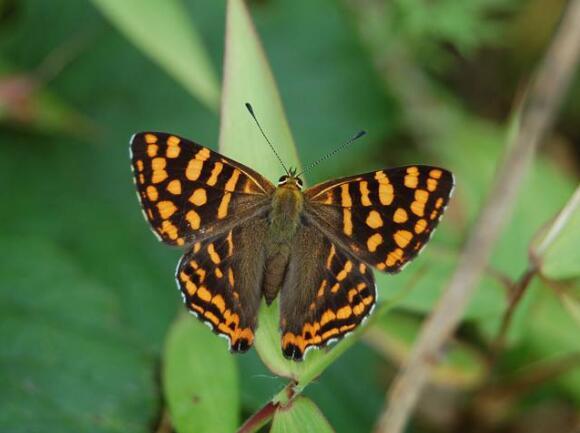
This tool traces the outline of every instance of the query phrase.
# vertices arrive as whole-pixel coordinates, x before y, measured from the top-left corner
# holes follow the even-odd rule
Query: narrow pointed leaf
[[[580,187],[579,187],[548,229],[541,243],[531,250],[540,262],[542,274],[547,277],[555,279],[566,279],[580,277]]]
[[[93,0],[94,5],[134,44],[161,67],[187,90],[195,98],[199,100],[213,111],[217,110],[219,98],[218,79],[196,29],[187,15],[185,8],[180,0],[151,0],[147,1],[133,0]]]
[[[251,103],[259,120],[285,165],[298,167],[299,163],[295,145],[284,112],[279,94],[271,71],[245,5],[242,0],[229,0],[227,9],[226,38],[219,147],[222,153],[250,166],[271,180],[277,179],[284,171],[276,157],[261,134],[245,107],[246,102]],[[277,374],[292,377],[292,366],[283,357],[281,353],[278,326],[278,309],[273,307],[267,308],[263,305],[260,311],[259,326],[255,346],[263,361]]]

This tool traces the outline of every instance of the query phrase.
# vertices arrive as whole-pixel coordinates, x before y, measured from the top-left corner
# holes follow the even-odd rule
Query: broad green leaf
[[[3,342],[0,351],[0,432],[46,432],[75,433],[80,431],[137,433],[149,430],[159,409],[156,385],[152,372],[156,361],[155,355],[144,347],[124,318],[115,291],[90,278],[74,257],[53,242],[32,237],[1,237],[0,244],[10,254],[4,254],[0,263],[0,338]]]
[[[562,210],[547,230],[543,239],[537,247],[532,247],[533,254],[540,263],[542,274],[548,278],[557,279],[568,279],[580,276],[580,186],[576,191],[568,203]]]
[[[224,154],[250,166],[272,180],[276,179],[283,173],[283,169],[244,106],[246,102],[251,103],[260,122],[286,166],[299,166],[295,145],[288,125],[274,79],[245,4],[240,0],[229,0],[227,10],[226,33],[226,52],[224,64],[224,76],[219,147]],[[275,304],[268,308],[263,305],[260,310],[259,324],[255,346],[262,359],[276,374],[293,377],[294,365],[282,357],[278,321],[278,310]]]
[[[274,416],[270,433],[334,433],[333,429],[315,404],[309,399],[305,397],[298,397],[286,406],[278,408]]]
[[[238,373],[234,358],[225,348],[224,340],[218,338],[202,323],[190,316],[182,315],[173,325],[168,336],[164,355],[163,378],[164,395],[168,405],[172,424],[179,433],[218,433],[235,431],[239,423],[240,402]]]
[[[146,1],[134,0],[93,0],[94,5],[131,41],[186,89],[194,98],[198,99],[213,111],[217,111],[219,96],[218,80],[199,35],[180,0],[150,0]]]

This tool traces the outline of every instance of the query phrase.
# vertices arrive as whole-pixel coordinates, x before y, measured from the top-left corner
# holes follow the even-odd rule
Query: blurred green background
[[[138,432],[172,431],[165,403],[174,397],[163,392],[162,367],[172,350],[164,351],[168,329],[183,307],[172,277],[180,252],[157,243],[143,219],[134,192],[128,156],[128,139],[135,131],[156,130],[176,133],[217,149],[219,126],[218,96],[224,51],[225,1],[125,2],[138,24],[141,18],[157,43],[173,33],[197,44],[168,44],[152,57],[146,42],[136,40],[131,20],[111,13],[110,1],[0,0],[0,430],[4,432]],[[439,164],[456,172],[458,190],[444,220],[425,253],[400,275],[378,279],[383,300],[400,295],[396,308],[377,322],[304,393],[314,401],[337,432],[370,432],[382,407],[388,384],[408,353],[417,330],[451,275],[461,246],[480,207],[506,143],[510,116],[550,39],[565,4],[564,0],[387,0],[357,1],[259,0],[248,4],[273,71],[303,165],[332,149],[361,128],[369,132],[367,137],[310,172],[308,183],[405,163]],[[574,193],[580,174],[580,80],[577,76],[552,134],[545,140],[472,304],[442,366],[438,368],[409,428],[409,432],[571,432],[580,425],[580,339],[579,243],[566,241],[552,260],[556,265],[534,279],[518,308],[495,368],[490,370],[490,354],[511,289],[528,267],[529,247]],[[232,359],[223,342],[203,327],[198,340],[188,339],[189,355],[195,358],[215,343],[222,353],[212,366],[221,377],[206,387],[227,387],[231,399],[207,415],[209,422],[195,431],[220,431],[210,419],[226,416],[225,426],[238,426],[286,384],[264,366],[254,351]],[[180,19],[172,29],[155,10],[175,7]],[[197,402],[192,397],[183,410],[192,411]],[[579,239],[578,217],[572,237]]]

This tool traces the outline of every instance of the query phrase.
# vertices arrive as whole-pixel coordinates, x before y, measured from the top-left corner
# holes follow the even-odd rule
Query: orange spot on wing
[[[175,180],[170,181],[167,186],[167,190],[172,194],[177,195],[181,194],[182,190],[181,180],[177,179],[173,179]]]
[[[156,188],[153,186],[151,185],[146,188],[146,194],[150,201],[157,201],[158,197],[158,192]]]
[[[228,214],[228,208],[231,198],[231,192],[230,194],[229,192],[224,194],[221,200],[218,208],[217,217],[218,219],[222,219],[226,217]]]
[[[352,216],[351,210],[348,208],[344,208],[343,211],[343,231],[347,236],[351,236],[352,234],[353,229]]]
[[[378,228],[382,226],[383,226],[383,221],[380,214],[375,210],[371,210],[368,215],[366,220],[366,224],[370,227],[374,229]]]
[[[393,216],[393,218],[394,222],[399,223],[405,223],[408,219],[408,215],[404,208],[398,208],[395,212]]]
[[[214,162],[214,166],[210,175],[206,183],[211,186],[215,186],[218,180],[220,174],[223,168],[223,163],[219,162]]]
[[[161,201],[157,203],[157,207],[160,215],[163,219],[167,219],[171,217],[177,210],[177,208],[172,201]]]
[[[191,159],[188,164],[185,173],[187,179],[194,181],[198,179],[201,174],[201,173],[204,163],[202,160],[195,159]]]
[[[152,144],[157,142],[157,136],[153,134],[147,133],[149,134],[145,134],[144,138],[146,143],[148,144]]]
[[[189,199],[189,201],[193,204],[197,206],[201,206],[205,204],[207,201],[207,195],[205,189],[201,188],[197,188],[192,194]]]
[[[221,262],[221,259],[219,255],[215,250],[214,244],[212,243],[210,243],[207,248],[208,253],[213,263],[218,264]]]
[[[369,194],[370,192],[368,188],[368,182],[366,181],[362,181],[359,183],[359,187],[361,195],[361,204],[364,206],[371,206],[372,202],[370,201]]]
[[[235,191],[235,188],[241,173],[239,170],[235,169],[234,170],[230,178],[225,185],[224,189],[227,191],[231,191],[229,192]]]
[[[416,223],[414,229],[417,234],[420,234],[426,229],[427,225],[427,221],[424,219],[419,219]]]
[[[382,244],[383,242],[383,238],[381,234],[379,233],[375,233],[367,239],[367,248],[370,252],[374,252],[377,250],[378,246]]]
[[[341,203],[343,207],[348,207],[348,208],[352,207],[352,200],[349,191],[349,185],[348,183],[344,183],[340,186],[341,188]]]
[[[398,230],[394,235],[394,239],[398,246],[402,248],[404,248],[409,244],[413,237],[413,235],[410,231],[404,230]]]
[[[205,302],[209,302],[211,300],[212,296],[209,290],[204,286],[201,286],[198,288],[197,295],[201,300]]]
[[[189,223],[192,229],[196,230],[199,229],[201,223],[201,219],[199,215],[196,211],[192,210],[191,210],[189,211],[188,211],[185,217],[185,218]]]
[[[433,169],[429,172],[429,176],[433,178],[437,179],[441,178],[442,174],[442,171],[438,169]]]

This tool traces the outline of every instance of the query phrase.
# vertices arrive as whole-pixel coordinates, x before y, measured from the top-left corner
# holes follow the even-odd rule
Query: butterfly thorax
[[[275,243],[291,241],[299,224],[303,206],[303,194],[295,183],[285,183],[277,188],[272,197],[272,206],[269,219],[270,225],[270,238]]]
[[[303,207],[303,195],[297,184],[292,182],[287,182],[276,189],[272,196],[272,205],[269,217],[269,229],[268,238],[265,246],[266,264],[262,292],[269,305],[276,297],[284,279],[291,250],[291,243],[300,223],[300,219]]]

